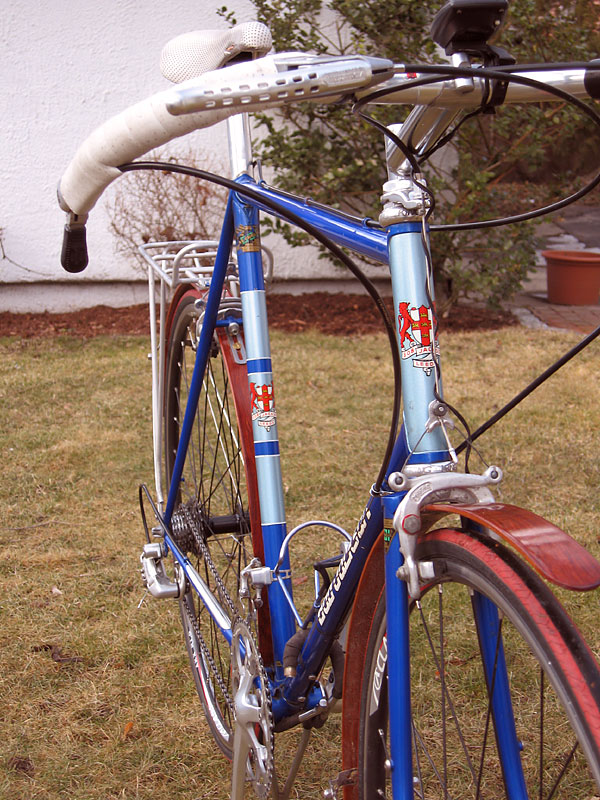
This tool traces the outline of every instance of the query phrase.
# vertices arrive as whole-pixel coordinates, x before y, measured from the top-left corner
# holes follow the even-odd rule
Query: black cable
[[[484,112],[488,105],[483,105],[473,111],[468,113],[460,120],[456,124],[453,128],[419,157],[419,163],[423,163],[429,159],[432,155],[452,140],[464,123],[471,119],[484,113]]]
[[[417,153],[386,127],[361,111],[362,106],[388,94],[421,85],[436,83],[448,74],[465,77],[472,76],[519,83],[554,94],[568,103],[577,107],[600,128],[600,116],[590,107],[569,93],[524,76],[511,74],[510,69],[526,69],[530,71],[547,71],[551,69],[587,69],[591,65],[576,63],[564,65],[520,65],[504,69],[440,67],[436,66],[404,65],[405,72],[434,73],[434,77],[417,79],[401,87],[385,87],[370,94],[354,104],[353,111],[366,121],[378,128],[397,145],[409,162],[413,171],[418,171]],[[507,404],[471,434],[465,418],[444,399],[446,405],[465,427],[466,439],[455,450],[457,455],[466,449],[465,469],[468,473],[468,464],[473,442],[503,417],[591,342],[600,334],[600,326],[545,371]],[[560,201],[524,214],[482,222],[435,226],[430,227],[431,231],[448,230],[462,230],[493,227],[527,220],[550,213],[574,202],[587,194],[600,183],[600,171],[583,189]],[[485,110],[485,101],[479,108],[466,116],[448,134],[421,157],[422,161],[451,139],[466,120]],[[437,371],[439,365],[432,347],[432,357]],[[427,246],[425,250],[429,270],[430,258]],[[441,401],[436,388],[435,393],[437,399]],[[600,63],[592,67],[600,70]],[[426,292],[431,305],[428,286]],[[433,199],[433,194],[427,189],[429,196]]]
[[[434,344],[431,349],[431,356],[436,372],[436,384],[434,387],[434,396],[437,401],[443,404],[452,412],[462,425],[464,429],[465,443],[467,450],[465,458],[465,472],[469,473],[469,462],[471,451],[471,436],[470,427],[466,419],[456,408],[440,395],[438,385],[441,378],[441,366],[435,350],[435,346],[439,325],[438,319],[436,314],[432,312],[433,322],[433,340]],[[421,230],[421,239],[427,265],[428,279],[425,284],[425,294],[430,308],[434,310],[434,302],[430,290],[430,282],[433,283],[433,265],[430,247],[424,229]]]
[[[361,283],[373,300],[384,323],[392,351],[395,391],[390,432],[383,462],[374,489],[375,493],[381,489],[394,444],[400,415],[400,360],[395,338],[395,329],[380,295],[373,284],[353,261],[336,245],[313,226],[291,211],[282,208],[274,201],[254,191],[248,186],[196,168],[160,162],[133,162],[119,167],[122,172],[147,169],[185,174],[212,182],[253,199],[311,235],[344,264]],[[436,83],[448,76],[481,78],[522,84],[551,94],[578,108],[600,128],[600,116],[590,107],[569,93],[522,75],[515,75],[510,70],[545,71],[552,69],[600,69],[600,64],[572,62],[565,64],[553,64],[516,65],[491,69],[486,67],[471,68],[442,65],[404,65],[404,72],[433,73],[433,77],[413,80],[403,86],[387,87],[371,93],[355,103],[353,110],[366,121],[378,128],[399,147],[415,172],[421,171],[415,152],[383,124],[360,111],[363,106],[389,94],[423,85]],[[457,455],[466,448],[469,454],[473,442],[599,335],[599,327],[547,370],[474,432],[470,434],[464,418],[445,401],[448,407],[466,427],[467,439],[456,448]],[[553,212],[574,202],[592,191],[600,182],[600,171],[586,186],[568,197],[547,206],[520,215],[478,222],[431,226],[430,231],[472,230],[499,226],[528,220]],[[485,102],[481,107],[467,115],[439,142],[420,157],[423,161],[453,137],[464,122],[484,110]],[[417,184],[430,198],[431,205],[426,217],[431,215],[435,201],[433,194],[425,185]]]
[[[431,65],[413,64],[403,65],[403,71],[407,73],[420,73],[433,76],[412,80],[401,86],[387,86],[370,93],[355,103],[353,110],[362,115],[362,107],[385,96],[421,86],[437,83],[447,77],[474,77],[521,84],[553,95],[576,107],[600,128],[600,115],[580,99],[563,90],[522,75],[513,74],[510,70],[523,69],[530,71],[549,71],[559,69],[600,69],[600,64],[592,64],[577,62],[572,62],[565,64],[512,65],[509,67],[500,67],[492,69],[487,67],[453,67],[449,65]],[[431,226],[430,232],[484,229],[530,220],[556,211],[582,198],[600,184],[600,171],[598,174],[581,189],[566,198],[538,209],[521,214],[508,217],[482,221]],[[406,152],[403,146],[402,153]]]
[[[373,300],[383,321],[390,344],[392,355],[395,388],[389,437],[382,465],[374,486],[374,493],[379,492],[382,486],[395,442],[400,416],[401,378],[400,369],[400,358],[396,342],[395,328],[388,311],[375,286],[349,256],[338,246],[311,224],[290,210],[282,208],[277,202],[254,190],[249,186],[197,168],[163,162],[136,161],[121,165],[117,168],[123,173],[140,170],[167,171],[199,178],[222,186],[241,195],[246,196],[263,205],[309,234],[325,247],[348,268],[355,277],[359,280]]]
[[[435,207],[435,197],[431,190],[424,184],[420,182],[414,177],[414,173],[420,173],[420,166],[418,161],[416,160],[414,151],[405,143],[392,131],[382,123],[359,110],[355,111],[353,106],[353,113],[355,113],[372,126],[379,130],[397,146],[405,156],[409,162],[413,171],[413,180],[415,184],[425,194],[429,197],[430,203],[429,207],[426,213],[426,219],[429,219],[433,212]]]
[[[385,137],[391,139],[409,162],[414,174],[420,172],[420,167],[416,157],[416,152],[405,143],[383,123],[366,114],[360,110],[360,100],[352,106],[352,111],[366,122],[382,132]]]
[[[420,166],[435,152],[450,141],[467,120],[484,112],[488,105],[488,100],[483,100],[481,105],[475,110],[467,114],[457,123],[455,127],[430,148],[419,156],[417,150],[404,142],[386,126],[370,116],[361,111],[362,107],[370,101],[373,94],[354,103],[351,111],[378,129],[398,147],[410,164],[414,172],[420,172]],[[423,81],[427,83],[437,83],[442,78],[434,77]],[[489,90],[485,94],[488,99],[491,94]],[[388,94],[388,87],[384,92]],[[414,81],[409,86],[414,86]],[[401,91],[406,87],[400,87]]]
[[[461,452],[486,431],[509,412],[518,404],[549,378],[570,360],[600,335],[600,325],[597,328],[585,337],[574,347],[566,353],[552,365],[541,374],[502,408],[472,433],[468,442],[461,443],[456,449],[457,455]]]

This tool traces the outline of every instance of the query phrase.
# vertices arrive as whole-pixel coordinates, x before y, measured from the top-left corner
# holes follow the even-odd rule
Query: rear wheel
[[[234,358],[232,344],[225,333],[215,333],[205,374],[172,522],[173,538],[183,552],[187,553],[198,572],[230,619],[246,615],[238,596],[240,573],[260,548],[260,533],[252,445],[249,395],[246,368]],[[233,700],[230,647],[198,596],[190,589],[180,601],[181,616],[193,677],[211,730],[219,746],[228,757],[232,756]],[[199,335],[202,309],[197,291],[190,288],[175,299],[176,305],[171,317],[167,359],[165,417],[165,455],[167,486],[170,482],[187,402]]]
[[[433,563],[435,575],[411,610],[411,685],[413,718],[413,772],[416,798],[488,797],[597,798],[600,773],[600,671],[587,646],[552,593],[525,565],[500,545],[455,530],[440,530],[426,536],[418,548],[418,558]],[[387,736],[388,723],[385,602],[382,594],[372,624],[363,679],[359,749],[359,797],[366,798],[391,797]],[[514,718],[518,748],[515,759],[522,764],[525,785],[498,745],[508,728],[499,718]],[[486,668],[482,653],[487,648]]]

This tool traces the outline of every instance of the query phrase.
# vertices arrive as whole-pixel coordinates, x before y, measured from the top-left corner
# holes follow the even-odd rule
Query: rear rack
[[[151,350],[149,354],[152,370],[152,404],[154,468],[157,503],[160,510],[164,510],[163,473],[162,463],[163,449],[163,427],[166,359],[160,355],[166,352],[166,324],[168,304],[178,286],[185,284],[196,287],[200,291],[206,291],[210,284],[219,242],[212,240],[179,240],[147,243],[138,248],[146,263],[148,275]],[[222,301],[224,311],[232,311],[232,300],[241,309],[240,291],[236,256],[234,247],[229,261]],[[267,248],[262,247],[265,267],[265,284],[271,280],[273,269],[273,256]],[[157,319],[157,298],[160,312]]]

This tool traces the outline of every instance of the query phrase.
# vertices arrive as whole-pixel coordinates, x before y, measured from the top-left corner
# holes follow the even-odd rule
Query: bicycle
[[[258,796],[289,797],[310,733],[342,702],[342,768],[332,780],[326,796],[359,798],[474,795],[593,797],[600,786],[600,669],[590,649],[543,580],[574,590],[591,590],[600,586],[600,564],[563,531],[530,512],[496,501],[490,489],[502,480],[501,468],[492,465],[482,473],[458,472],[458,453],[468,451],[485,426],[454,448],[449,435],[456,413],[443,398],[429,239],[432,197],[420,172],[420,160],[470,113],[508,103],[567,98],[600,125],[600,117],[578,98],[600,98],[597,64],[512,66],[488,41],[506,12],[507,0],[451,0],[435,17],[431,36],[452,56],[453,66],[400,65],[367,56],[318,57],[300,53],[268,54],[272,42],[266,27],[256,23],[180,36],[163,51],[163,72],[180,86],[152,96],[104,124],[80,148],[60,183],[59,200],[68,215],[62,261],[66,269],[77,272],[87,265],[86,217],[107,184],[130,169],[168,169],[217,182],[229,190],[220,241],[153,243],[140,248],[148,263],[152,346],[155,501],[147,487],[140,487],[140,504],[147,541],[140,559],[146,588],[155,597],[177,599],[193,676],[211,733],[232,764],[231,798],[242,798],[248,781]],[[390,342],[397,383],[391,431],[382,465],[353,535],[330,522],[313,520],[286,531],[258,211],[276,214],[310,232],[357,276],[380,308]],[[250,175],[253,159],[246,112],[304,100],[352,100],[356,111],[375,101],[414,106],[404,124],[385,129],[389,180],[384,186],[381,221],[362,220],[279,191]],[[154,146],[227,118],[233,180],[179,165],[134,161]],[[296,534],[310,525],[329,526],[341,539],[340,553],[316,563],[315,601],[303,620],[294,606],[288,546]],[[391,321],[379,296],[341,247],[390,265],[395,318]],[[275,774],[273,754],[276,733],[301,726],[303,735],[283,788]],[[450,513],[460,518],[459,527],[434,527]]]

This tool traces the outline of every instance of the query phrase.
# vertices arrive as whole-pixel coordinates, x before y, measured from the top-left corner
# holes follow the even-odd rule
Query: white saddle
[[[212,30],[194,31],[177,36],[166,44],[161,54],[160,67],[163,76],[174,83],[179,83],[216,69],[229,62],[242,53],[247,53],[255,57],[266,55],[272,47],[272,37],[267,25],[254,21],[239,24],[227,30]]]

